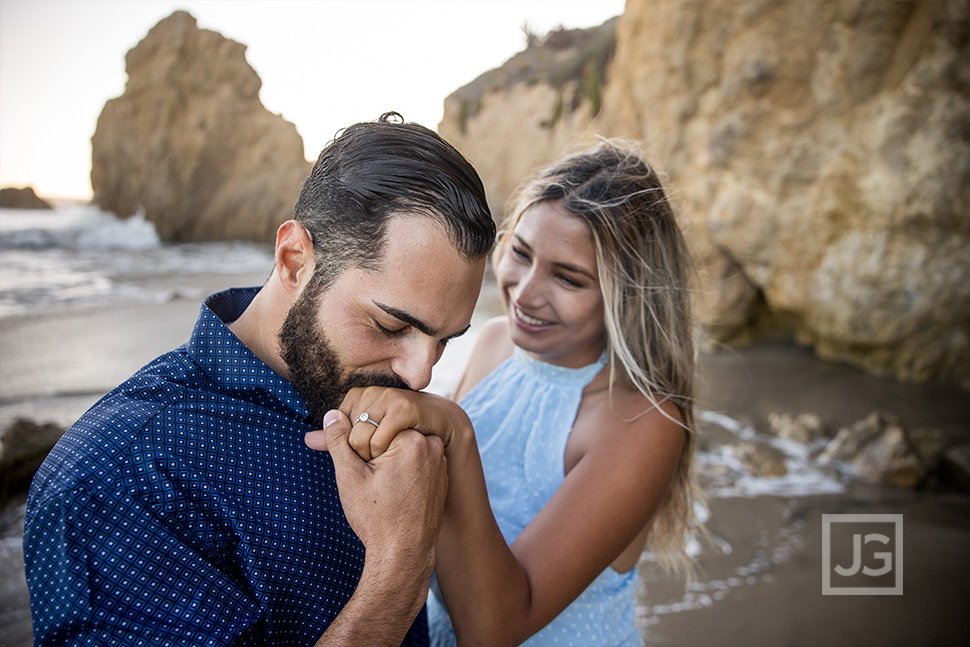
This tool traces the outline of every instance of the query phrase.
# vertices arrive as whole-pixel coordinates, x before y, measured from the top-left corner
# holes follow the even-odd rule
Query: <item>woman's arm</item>
[[[437,547],[437,578],[461,645],[515,645],[545,626],[586,588],[640,533],[663,500],[682,449],[683,430],[656,409],[629,423],[618,419],[603,397],[603,405],[584,410],[583,421],[598,420],[598,428],[582,434],[586,440],[582,454],[548,503],[512,544],[507,546],[490,509],[481,462],[471,425],[465,413],[452,401],[428,394],[374,387],[352,390],[340,409],[349,416],[341,421],[347,425],[365,410],[381,422],[377,428],[368,423],[354,424],[351,445],[366,459],[380,454],[399,429],[411,428],[443,438],[450,482]]]
[[[682,449],[684,431],[655,411],[633,424],[604,418],[600,430],[603,441],[588,449],[567,475],[551,499],[507,550],[489,509],[477,449],[462,446],[464,439],[447,453],[450,483],[438,546],[437,578],[460,645],[489,645],[518,644],[550,622],[588,586],[640,533],[663,501]]]

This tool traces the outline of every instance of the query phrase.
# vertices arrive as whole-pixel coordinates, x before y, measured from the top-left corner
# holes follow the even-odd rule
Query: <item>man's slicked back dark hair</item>
[[[495,225],[487,205],[484,188],[476,171],[458,151],[430,129],[415,123],[404,123],[399,113],[389,112],[373,122],[358,123],[343,130],[321,152],[300,194],[295,211],[295,219],[309,231],[313,239],[317,266],[314,276],[314,291],[325,289],[348,267],[376,268],[382,256],[388,216],[403,213],[429,217],[446,233],[464,259],[473,260],[487,256],[494,242]]]

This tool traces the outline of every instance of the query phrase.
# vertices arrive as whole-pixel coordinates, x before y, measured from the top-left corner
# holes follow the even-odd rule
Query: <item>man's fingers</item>
[[[316,431],[312,431],[305,434],[304,441],[308,448],[320,451],[327,451],[328,449],[326,438],[326,434],[324,430],[318,430]]]
[[[323,433],[326,445],[332,459],[338,482],[338,488],[343,479],[353,479],[351,475],[364,468],[365,463],[349,444],[349,438],[352,426],[349,419],[341,413],[338,419],[330,424],[321,432],[311,432],[307,436]],[[309,441],[309,437],[305,437],[305,442]]]
[[[444,456],[444,442],[437,436],[426,436],[420,431],[413,429],[406,429],[393,436],[383,456],[392,456],[409,455],[425,464],[429,459],[437,459]]]
[[[315,431],[309,432],[305,435],[305,443],[309,448],[320,451],[328,451],[325,429],[334,423],[339,421],[342,415],[340,411],[335,410],[331,410],[323,417],[323,429]]]
[[[429,435],[424,437],[427,443],[429,448],[435,455],[444,454],[445,446],[443,439],[435,435]]]

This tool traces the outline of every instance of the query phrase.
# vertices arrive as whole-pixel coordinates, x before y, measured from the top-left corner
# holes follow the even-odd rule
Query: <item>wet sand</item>
[[[764,496],[751,499],[720,499],[712,502],[711,533],[733,547],[729,555],[710,548],[699,558],[700,577],[685,595],[682,581],[674,582],[649,565],[643,570],[640,625],[648,644],[664,646],[815,646],[966,645],[970,639],[966,610],[970,592],[970,495],[953,493],[888,491],[882,488],[854,487],[845,495],[790,498]],[[903,595],[822,595],[822,514],[903,514]],[[844,551],[833,552],[832,564],[851,564],[851,555]]]
[[[147,362],[187,341],[199,311],[201,299],[209,294],[229,287],[259,285],[265,280],[265,274],[257,274],[181,277],[177,278],[181,291],[187,295],[162,304],[135,305],[0,319],[0,428],[4,428],[14,416],[33,413],[33,417],[69,425],[104,393],[123,381]],[[166,277],[160,277],[153,282],[166,283]]]
[[[649,644],[669,646],[714,645],[970,645],[970,626],[963,611],[970,600],[970,496],[933,483],[915,492],[854,484],[845,494],[788,498],[771,496],[713,499],[708,526],[729,554],[710,546],[699,555],[700,578],[685,596],[682,582],[666,577],[650,564],[643,564],[640,627]],[[0,428],[19,415],[67,425],[104,393],[146,362],[185,341],[198,312],[199,298],[186,298],[155,306],[134,306],[0,321]],[[702,408],[723,413],[761,430],[770,412],[815,412],[833,428],[853,423],[877,408],[899,414],[908,428],[937,427],[962,443],[970,441],[970,393],[956,387],[907,385],[869,376],[849,367],[817,360],[806,350],[787,342],[763,342],[749,348],[702,355],[700,397]],[[904,518],[904,593],[900,596],[825,596],[821,595],[822,515],[834,513],[898,513]],[[0,543],[0,645],[30,645],[25,585],[23,581],[17,510],[8,510],[0,523],[5,527]],[[230,285],[259,285],[265,275],[199,278],[196,286],[201,296]],[[454,375],[474,339],[470,334],[446,354],[442,375]],[[488,295],[478,322],[495,310],[494,295]],[[832,558],[849,563],[844,554]]]
[[[970,643],[970,626],[965,615],[970,598],[970,495],[932,480],[916,491],[852,483],[844,494],[797,497],[768,496],[712,499],[708,528],[719,542],[730,547],[729,555],[710,545],[700,554],[698,579],[686,594],[683,581],[673,581],[650,563],[642,566],[640,625],[648,644],[666,646],[966,645]],[[934,427],[945,431],[953,442],[970,443],[970,393],[954,386],[915,386],[867,375],[850,367],[818,360],[808,350],[780,341],[702,356],[700,397],[703,408],[722,412],[764,431],[769,412],[817,412],[833,430],[851,424],[877,408],[898,414],[908,429]],[[822,595],[824,514],[902,514],[903,595]],[[833,545],[830,564],[849,565],[853,556]]]

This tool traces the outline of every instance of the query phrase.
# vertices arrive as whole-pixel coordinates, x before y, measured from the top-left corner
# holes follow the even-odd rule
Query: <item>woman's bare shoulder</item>
[[[676,405],[670,398],[664,397],[649,398],[633,387],[627,385],[623,385],[613,390],[610,405],[616,417],[629,421],[640,428],[654,427],[659,424],[666,427],[682,429],[682,419],[680,411]]]
[[[455,392],[455,399],[459,400],[466,394],[486,376],[496,368],[512,354],[514,346],[509,335],[507,317],[500,316],[491,319],[484,324],[480,332],[463,376]]]
[[[638,461],[636,447],[648,453],[656,451],[657,444],[670,446],[674,453],[679,453],[683,437],[682,417],[676,405],[668,399],[650,399],[631,386],[619,384],[612,389],[602,388],[585,395],[581,403],[567,449],[567,457],[575,461],[591,450],[614,445],[623,437],[622,444],[629,449],[624,459]],[[603,433],[604,428],[608,428],[611,433]]]

